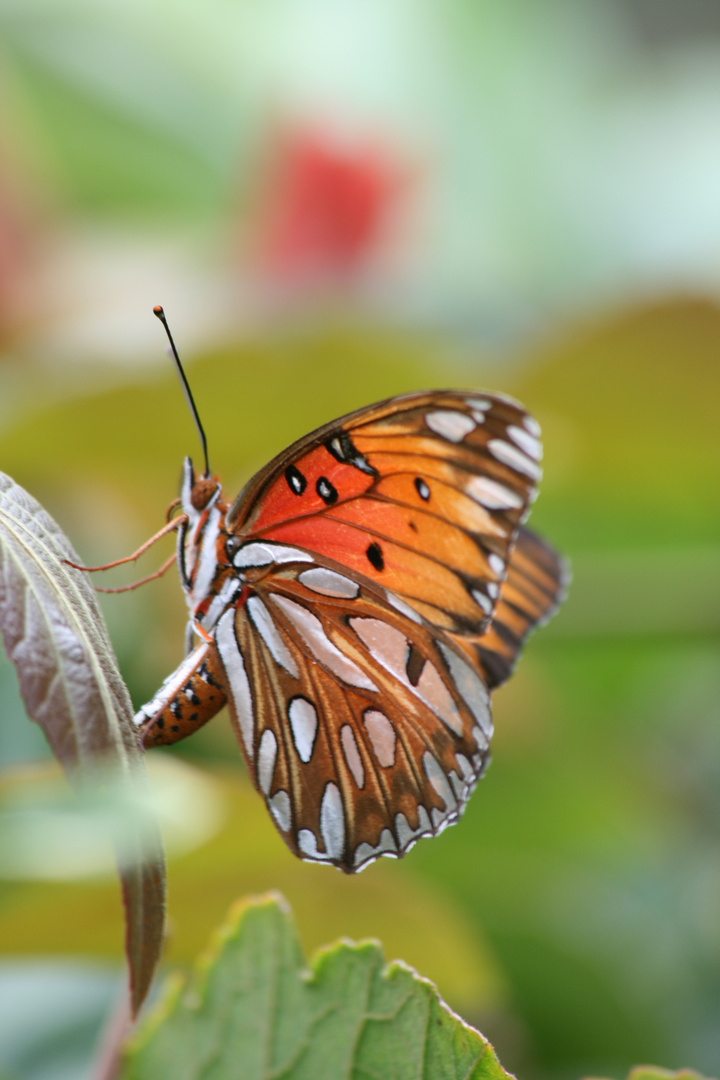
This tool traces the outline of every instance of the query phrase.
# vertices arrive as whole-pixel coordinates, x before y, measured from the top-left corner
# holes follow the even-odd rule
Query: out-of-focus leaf
[[[39,724],[71,781],[81,787],[92,782],[100,766],[118,782],[141,790],[145,781],[141,756],[133,729],[131,701],[119,673],[93,591],[82,574],[66,565],[63,560],[80,561],[60,528],[36,501],[4,474],[0,474],[0,627],[8,655],[17,668],[21,693],[30,717]],[[133,1007],[136,1011],[144,999],[160,953],[164,923],[164,866],[159,838],[145,825],[141,832],[130,827],[122,837],[119,858],[126,915],[126,941]]]
[[[238,895],[278,888],[291,903],[304,947],[308,953],[336,937],[380,938],[390,956],[401,957],[432,980],[452,1008],[475,1023],[505,1012],[509,995],[503,974],[471,913],[440,885],[415,877],[410,861],[378,863],[361,875],[346,876],[326,867],[309,867],[290,855],[248,779],[235,771],[208,773],[183,765],[171,751],[147,754],[147,767],[167,852],[172,891],[169,913],[171,930],[163,953],[168,964],[188,968]],[[64,878],[55,872],[44,839],[37,843],[37,812],[24,830],[15,821],[16,843],[12,846],[13,816],[23,809],[63,808],[52,773],[47,770],[19,773],[0,784],[0,834],[12,834],[0,849],[16,847],[25,841],[34,849],[21,858],[16,854],[0,884],[0,953],[16,957],[76,954],[97,959],[118,958],[117,905],[112,881],[105,875],[81,878],[67,859]],[[222,828],[210,837],[209,826],[224,817]],[[203,828],[208,842],[193,848]]]
[[[116,782],[117,774],[100,767],[94,780],[84,783],[81,791],[69,789],[56,763],[50,761],[40,766],[10,769],[0,773],[0,882],[89,880],[95,883],[115,875],[117,859],[113,849],[123,842],[129,825],[141,836],[147,824],[152,831],[160,827],[167,855],[181,855],[208,841],[219,829],[225,809],[211,778],[170,754],[154,754],[148,762],[149,783],[143,791]],[[66,940],[61,927],[50,919],[51,931]],[[2,933],[0,929],[0,951],[2,955]]]
[[[442,1004],[433,985],[400,961],[385,966],[379,944],[341,942],[318,953],[307,970],[287,907],[282,898],[270,896],[237,904],[228,925],[220,932],[212,957],[201,963],[191,986],[178,979],[170,983],[165,1000],[141,1030],[128,1051],[122,1080],[153,1080],[162,1075],[184,1080],[213,1076],[241,1076],[246,1080],[283,1076],[284,1080],[348,1076],[395,1078],[446,1078],[452,1080],[509,1080],[488,1042]]]

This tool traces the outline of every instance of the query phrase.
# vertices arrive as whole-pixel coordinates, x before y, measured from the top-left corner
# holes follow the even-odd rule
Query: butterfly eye
[[[233,562],[234,557],[241,545],[241,541],[239,537],[231,535],[228,538],[225,544],[225,553],[229,562]]]

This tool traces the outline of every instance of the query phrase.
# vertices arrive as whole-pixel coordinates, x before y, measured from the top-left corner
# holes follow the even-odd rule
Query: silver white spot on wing
[[[404,814],[398,813],[395,820],[395,828],[401,850],[406,851],[412,846],[415,840],[416,833],[411,828]]]
[[[406,665],[409,646],[408,640],[402,632],[380,619],[361,616],[349,618],[349,624],[369,651],[371,656],[426,705],[448,726],[458,734],[462,734],[462,724],[451,694],[430,661],[426,660],[416,687],[412,685],[408,677]]]
[[[315,592],[326,596],[352,599],[358,596],[361,587],[350,579],[332,570],[322,567],[315,567],[302,572],[299,576],[299,581],[305,586]]]
[[[340,859],[342,855],[345,841],[345,823],[342,799],[339,789],[335,783],[328,782],[322,799],[320,815],[320,825],[321,833],[328,857],[332,859]]]
[[[269,807],[273,816],[282,830],[286,832],[290,829],[291,821],[291,807],[288,793],[284,790],[279,790],[268,802]]]
[[[282,638],[268,610],[262,601],[256,596],[251,596],[247,601],[246,607],[252,622],[276,662],[295,678],[299,678],[299,670],[295,660]]]
[[[485,750],[488,745],[488,740],[483,731],[479,726],[475,726],[471,733],[476,742],[476,743],[480,750]]]
[[[454,796],[447,778],[436,758],[428,751],[423,754],[422,761],[425,772],[430,783],[438,795],[443,801],[447,810],[452,811],[457,808],[457,802]]]
[[[463,732],[462,718],[450,692],[443,681],[437,669],[430,661],[426,661],[416,687],[416,692],[423,702],[429,706],[432,710],[456,735],[461,736]]]
[[[455,816],[445,811],[441,811],[436,807],[431,808],[431,818],[433,823],[435,836],[440,835],[454,820]]]
[[[422,624],[422,618],[419,613],[401,598],[388,590],[384,591],[389,604],[402,614],[409,618],[414,622],[418,624]]]
[[[308,763],[311,759],[318,727],[318,719],[316,710],[312,703],[303,697],[298,696],[291,699],[288,708],[288,714],[294,743],[299,756],[304,763]]]
[[[322,861],[326,861],[326,856],[320,853],[317,846],[317,839],[314,833],[307,829],[301,829],[298,833],[298,846],[301,851],[312,859]]]
[[[254,742],[255,724],[251,691],[242,656],[239,649],[235,633],[235,610],[231,609],[224,614],[218,622],[215,634],[215,640],[228,680],[234,710],[249,760],[254,759]]]
[[[472,590],[472,596],[487,615],[491,614],[493,607],[492,602],[486,594],[479,590]]]
[[[277,740],[270,728],[266,728],[261,737],[258,752],[257,768],[261,791],[268,795],[272,786],[273,776],[275,772],[275,761],[277,757]]]
[[[474,771],[468,759],[463,755],[458,752],[455,756],[456,760],[465,781],[468,782],[475,776]]]
[[[396,733],[390,720],[382,713],[376,710],[368,709],[363,713],[363,722],[371,742],[374,753],[380,765],[385,768],[393,766],[395,761],[396,741]]]
[[[408,680],[405,667],[408,645],[407,637],[400,631],[381,619],[357,616],[349,618],[349,624],[369,651],[372,657],[392,674],[406,684]]]
[[[541,426],[534,417],[527,415],[523,419],[523,424],[529,433],[536,438],[541,437]]]
[[[350,685],[369,690],[378,690],[375,685],[356,664],[341,652],[330,640],[326,634],[319,619],[310,613],[305,607],[279,594],[271,593],[272,600],[279,607],[295,626],[314,657],[328,668],[330,672]]]
[[[472,409],[483,413],[492,408],[492,402],[484,398],[478,397],[476,398],[466,398],[466,404]]]
[[[461,780],[458,774],[452,769],[448,775],[454,793],[456,798],[459,802],[464,802],[467,796],[466,787]]]
[[[530,434],[523,428],[512,425],[507,428],[507,433],[516,445],[527,455],[537,461],[542,460],[542,446],[539,440]]]
[[[486,585],[486,589],[488,594],[492,599],[496,599],[498,595],[499,591],[499,586],[497,582],[488,582]]]
[[[501,439],[491,439],[486,446],[496,459],[535,480],[539,480],[542,474],[540,469],[536,462],[530,459],[515,446]]]
[[[523,504],[523,498],[502,484],[483,476],[473,476],[466,486],[465,492],[488,509],[519,509]]]
[[[491,553],[488,558],[488,562],[491,569],[498,577],[502,577],[504,574],[506,565],[504,560],[498,555],[494,553]]]
[[[360,844],[356,849],[354,859],[354,866],[356,870],[360,869],[368,863],[383,855],[393,857],[397,857],[398,850],[397,845],[391,831],[387,828],[382,830],[378,845],[374,847],[366,842]]]
[[[428,413],[425,417],[425,423],[431,430],[452,442],[458,443],[476,428],[476,422],[472,417],[463,412],[452,410],[441,410]]]
[[[395,820],[395,830],[401,850],[404,854],[410,850],[419,837],[433,835],[433,827],[426,809],[422,806],[418,806],[418,825],[416,829],[412,829],[405,815],[401,813],[397,814]]]
[[[233,559],[233,565],[240,569],[250,567],[291,562],[313,562],[313,556],[304,550],[277,544],[265,543],[256,541],[246,544],[238,550]]]
[[[358,788],[363,789],[365,777],[363,764],[353,730],[349,725],[344,725],[340,731],[341,743],[345,760]]]
[[[456,653],[443,643],[438,640],[438,646],[447,663],[458,691],[472,712],[484,734],[485,740],[484,747],[478,740],[478,745],[482,749],[486,748],[493,733],[493,729],[490,712],[488,691],[484,683],[467,662],[460,658]]]

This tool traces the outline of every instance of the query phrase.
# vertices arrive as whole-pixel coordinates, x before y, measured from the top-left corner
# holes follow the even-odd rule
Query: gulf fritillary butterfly
[[[457,820],[488,762],[492,725],[488,693],[508,678],[527,634],[551,615],[564,595],[565,574],[558,554],[522,526],[540,478],[540,427],[517,402],[503,395],[449,390],[401,395],[341,417],[295,442],[260,471],[229,506],[216,477],[196,474],[189,458],[185,459],[176,557],[190,612],[190,629],[202,640],[135,717],[145,747],[168,744],[188,736],[227,704],[250,775],[283,839],[297,856],[355,873],[380,856],[402,857],[419,837],[437,834]]]

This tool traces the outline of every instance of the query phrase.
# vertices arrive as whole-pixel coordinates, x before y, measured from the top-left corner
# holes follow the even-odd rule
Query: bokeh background
[[[277,887],[289,898],[307,951],[340,935],[374,937],[436,982],[443,997],[493,1042],[504,1065],[524,1080],[623,1075],[637,1062],[720,1070],[720,668],[719,419],[720,364],[720,3],[707,0],[124,0],[0,0],[0,466],[46,504],[89,564],[126,555],[162,523],[185,453],[200,454],[151,306],[165,304],[209,434],[211,461],[231,495],[272,454],[319,423],[386,395],[433,385],[503,389],[522,399],[544,425],[547,475],[531,523],[571,558],[575,579],[565,608],[529,645],[513,681],[497,694],[494,764],[458,825],[398,863],[383,860],[355,879],[295,861],[285,849],[248,782],[226,718],[149,763],[168,841],[171,930],[165,966],[188,966],[237,895]],[[41,734],[24,716],[11,666],[0,661],[0,952],[0,1074],[4,1080],[76,1080],[86,1074],[107,1015],[122,992],[122,915],[106,852],[58,779]],[[146,701],[183,653],[184,611],[173,573],[137,592],[102,600],[120,662],[136,704]],[[144,557],[144,573],[159,565],[165,550]]]

